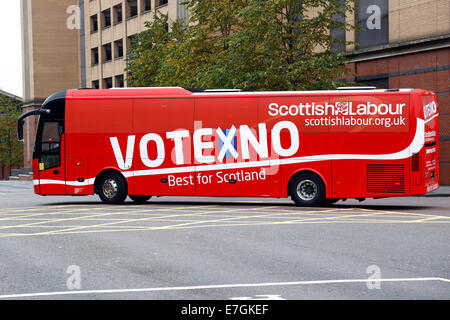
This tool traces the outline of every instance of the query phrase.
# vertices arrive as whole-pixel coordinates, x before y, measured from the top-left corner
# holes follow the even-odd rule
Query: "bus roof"
[[[374,95],[390,93],[393,94],[406,94],[418,89],[366,89],[361,90],[354,88],[342,90],[328,90],[306,91],[263,91],[247,92],[234,89],[216,89],[212,90],[194,89],[187,89],[179,87],[130,87],[128,88],[94,89],[76,89],[67,91],[67,98],[72,99],[128,98],[164,97],[226,97],[233,96],[237,97],[250,96],[288,96],[301,95],[310,96],[337,95],[335,96],[346,95]],[[417,90],[424,93],[427,91]]]

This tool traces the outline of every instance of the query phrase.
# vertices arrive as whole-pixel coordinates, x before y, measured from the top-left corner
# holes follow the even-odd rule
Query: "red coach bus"
[[[19,119],[19,139],[22,138],[23,119],[30,115],[40,115],[33,158],[34,188],[36,193],[42,195],[85,195],[98,194],[104,203],[122,203],[128,195],[134,201],[145,202],[152,196],[183,196],[290,197],[299,206],[317,206],[349,198],[359,199],[423,194],[439,188],[438,138],[438,112],[435,94],[431,91],[407,89],[361,89],[301,92],[241,92],[237,90],[190,90],[177,87],[135,88],[96,90],[89,89],[69,90],[57,93],[47,98],[41,109],[23,114]]]

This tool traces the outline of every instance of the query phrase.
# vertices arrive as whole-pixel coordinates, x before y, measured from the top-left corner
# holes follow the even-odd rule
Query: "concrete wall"
[[[67,10],[69,6],[78,4],[78,0],[60,0],[56,1],[48,0],[22,0],[22,21],[26,21],[26,25],[23,28],[23,38],[26,39],[28,52],[24,51],[24,86],[28,87],[24,95],[24,102],[37,99],[44,99],[55,92],[69,88],[75,88],[80,86],[80,72],[79,57],[80,37],[79,30],[75,29],[70,31],[67,27],[67,20],[69,17]]]
[[[447,0],[389,0],[389,38],[390,42],[394,42],[405,41],[413,39],[428,37],[441,34],[449,33],[450,27],[450,2]]]

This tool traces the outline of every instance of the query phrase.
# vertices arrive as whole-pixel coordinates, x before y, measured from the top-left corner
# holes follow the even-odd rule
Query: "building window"
[[[90,17],[91,26],[90,27],[91,33],[94,33],[98,31],[98,19],[97,15],[94,15]]]
[[[114,9],[114,24],[118,24],[122,22],[123,21],[122,8],[122,4],[121,4],[114,6],[113,11]]]
[[[377,78],[368,80],[358,80],[357,82],[362,84],[366,86],[371,86],[375,87],[379,89],[388,89],[389,87],[389,77],[379,77],[381,78]]]
[[[102,11],[101,16],[102,14],[102,28],[107,28],[111,26],[111,10],[109,9],[105,9],[107,10]]]
[[[161,6],[166,5],[168,4],[168,0],[156,0],[156,7],[160,7]]]
[[[118,75],[116,76],[115,77],[115,87],[121,88],[124,87],[124,76],[122,75]]]
[[[98,64],[99,62],[99,54],[98,47],[91,49],[91,64],[94,65]]]
[[[114,41],[115,55],[115,59],[124,57],[123,56],[123,40],[122,39]]]
[[[103,88],[109,89],[113,87],[113,82],[112,77],[108,77],[108,78],[103,79]]]
[[[103,46],[103,60],[104,62],[108,62],[108,61],[112,60],[112,48],[111,43],[109,43],[104,45]]]
[[[151,0],[140,0],[142,1],[141,3],[141,7],[143,12],[146,12],[151,10]]]
[[[337,29],[331,29],[330,34],[333,40],[332,39],[331,50],[337,53],[344,52],[346,51],[346,30],[344,29],[339,29],[335,28]],[[346,25],[345,24],[345,13],[343,14],[337,14],[333,15],[332,19],[338,23]],[[340,4],[342,7],[345,12],[345,5],[344,0],[340,0]]]
[[[128,0],[126,1],[127,13],[127,18],[132,18],[137,16],[138,12],[137,0]]]
[[[99,81],[100,80],[94,80],[96,81],[92,81],[92,88],[94,89],[98,89],[100,88]]]
[[[127,54],[130,54],[131,52],[131,46],[133,45],[136,38],[136,35],[132,35],[127,37],[127,46],[128,50]]]

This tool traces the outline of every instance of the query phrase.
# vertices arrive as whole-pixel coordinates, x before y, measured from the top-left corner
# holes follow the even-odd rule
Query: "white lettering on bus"
[[[194,153],[196,161],[200,163],[213,163],[214,161],[214,156],[204,156],[203,154],[203,150],[206,149],[212,149],[214,146],[213,142],[209,141],[207,142],[203,142],[202,139],[203,136],[212,135],[212,128],[202,128],[194,131],[193,140],[194,138]]]
[[[335,102],[335,104],[325,103],[325,105],[313,103],[300,103],[297,105],[286,106],[288,105],[279,105],[276,103],[270,103],[268,107],[268,112],[269,116],[312,116],[345,115],[374,115],[378,114],[383,115],[403,115],[403,109],[407,105],[403,103],[391,104],[374,104],[370,102],[365,103],[354,106],[352,102]]]
[[[283,121],[276,123],[272,130],[272,144],[275,151],[278,155],[282,156],[287,157],[291,156],[297,152],[299,148],[299,137],[298,130],[294,123],[287,121]],[[281,130],[286,129],[289,131],[291,144],[289,148],[286,149],[282,147],[281,142]]]
[[[432,116],[436,113],[437,113],[437,106],[435,102],[433,101],[430,103],[429,103],[423,107],[424,113],[424,120],[426,120]]]
[[[132,165],[133,156],[135,140],[135,135],[130,135],[132,136],[128,136],[126,152],[125,159],[124,159],[118,142],[118,138],[116,137],[111,137],[110,140],[116,160],[118,165],[120,169],[125,170],[130,169]]]
[[[180,130],[178,131],[167,132],[165,136],[169,139],[173,139],[175,144],[175,150],[176,164],[179,165],[183,165],[184,163],[184,157],[182,145],[182,139],[185,138],[189,137],[189,131],[187,130]]]
[[[295,124],[289,121],[282,121],[275,124],[271,133],[271,137],[273,149],[279,156],[288,157],[294,155],[299,149],[299,134],[298,129]],[[251,145],[261,159],[269,157],[268,148],[267,128],[265,123],[258,123],[258,140],[255,133],[246,125],[240,125],[239,130],[241,155],[243,160],[250,159],[249,145]],[[160,166],[165,161],[165,148],[163,139],[159,134],[153,133],[147,133],[141,139],[139,143],[140,156],[143,164],[148,167],[153,168]],[[195,160],[199,163],[213,163],[216,158],[212,155],[204,155],[205,150],[211,150],[215,147],[213,141],[203,141],[203,136],[210,136],[214,133],[212,128],[201,128],[194,131],[193,136],[193,145]],[[127,137],[126,154],[124,159],[117,137],[111,137],[110,140],[117,163],[119,168],[123,170],[131,169],[133,157],[135,141],[135,135],[131,135]],[[236,127],[232,126],[226,134],[220,127],[215,131],[218,137],[223,143],[220,148],[217,158],[218,162],[222,162],[228,151],[234,159],[238,159],[239,155],[235,147]],[[187,138],[191,135],[188,130],[177,130],[166,133],[166,138],[174,141],[174,146],[177,165],[184,165],[183,143],[183,138]],[[154,142],[156,146],[156,155],[150,160],[148,149],[149,142]],[[287,130],[285,138],[288,142],[290,139],[290,146],[286,148],[281,145],[281,134],[283,130]]]
[[[266,125],[263,123],[258,124],[259,134],[259,142],[255,137],[250,129],[247,125],[240,125],[240,134],[242,150],[242,159],[250,159],[249,150],[248,146],[251,144],[260,158],[267,158],[268,156],[267,136],[267,132]]]
[[[164,143],[162,139],[158,134],[152,133],[148,133],[141,138],[140,145],[140,154],[142,162],[148,167],[156,167],[160,166],[163,162],[165,157]],[[151,141],[155,141],[157,148],[157,155],[156,159],[150,161],[148,154],[148,143]]]

